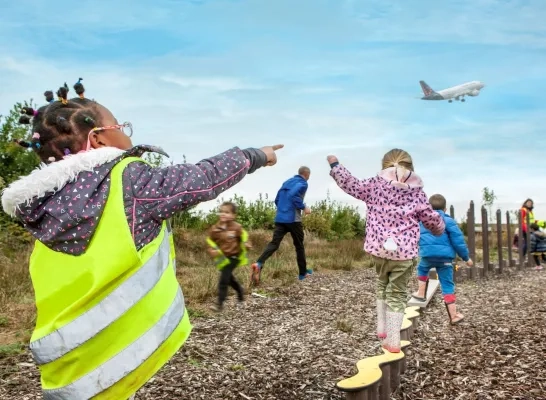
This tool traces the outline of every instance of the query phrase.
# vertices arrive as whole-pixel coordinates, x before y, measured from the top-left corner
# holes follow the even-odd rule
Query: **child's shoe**
[[[426,296],[428,289],[429,280],[427,277],[427,281],[423,281],[419,280],[419,284],[418,291],[413,293],[412,297],[419,301],[426,301]]]
[[[386,324],[386,315],[387,305],[385,300],[377,300],[377,337],[381,339],[383,339],[387,337]]]
[[[298,275],[298,278],[300,281],[303,280],[309,275],[313,274],[313,271],[311,269],[307,269],[305,275]]]
[[[542,270],[543,270],[543,269],[542,265],[537,265],[535,268],[535,270],[539,271]]]
[[[453,325],[458,323],[460,322],[464,319],[464,315],[460,313],[457,312],[456,308],[456,304],[455,302],[449,303],[445,302],[447,312],[450,319],[450,323]]]
[[[262,266],[257,262],[256,262],[251,265],[252,271],[251,276],[251,280],[256,286],[259,285],[260,281],[261,270]]]
[[[383,348],[392,353],[399,353],[401,350],[400,332],[404,316],[404,313],[386,311],[386,324],[387,336],[383,343]]]
[[[216,303],[210,307],[212,311],[219,313],[223,311],[223,305],[221,304]]]

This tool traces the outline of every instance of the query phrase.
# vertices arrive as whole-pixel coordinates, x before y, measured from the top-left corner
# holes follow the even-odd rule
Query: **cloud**
[[[527,196],[535,197],[538,215],[546,213],[540,179],[545,175],[543,118],[545,106],[542,97],[546,89],[543,15],[546,7],[541,2],[465,1],[445,5],[424,1],[415,4],[386,1],[365,6],[355,1],[323,2],[310,1],[153,1],[110,3],[84,0],[67,7],[61,2],[30,7],[9,4],[0,19],[0,34],[5,40],[0,43],[0,113],[8,112],[14,102],[32,98],[41,104],[43,90],[54,90],[66,80],[70,86],[82,75],[89,96],[111,108],[118,119],[131,121],[135,129],[134,142],[162,145],[177,163],[185,156],[192,163],[236,145],[246,147],[284,143],[277,167],[259,170],[224,195],[238,193],[253,199],[261,192],[273,197],[283,180],[295,174],[300,164],[308,165],[312,171],[308,200],[320,200],[329,191],[333,199],[365,207],[339,190],[328,174],[327,155],[333,153],[358,177],[368,177],[378,172],[382,155],[394,146],[406,149],[413,156],[418,173],[423,177],[427,194],[443,192],[462,217],[471,198],[479,202],[484,185],[495,190],[503,207],[517,208]],[[464,103],[422,102],[418,80],[423,79],[437,90],[477,78],[488,84],[481,95]]]

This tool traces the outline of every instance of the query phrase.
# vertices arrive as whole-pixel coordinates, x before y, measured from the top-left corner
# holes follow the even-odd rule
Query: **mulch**
[[[346,397],[334,387],[336,382],[355,373],[356,360],[379,353],[379,343],[375,336],[375,274],[369,270],[324,274],[316,273],[307,280],[269,293],[267,287],[259,288],[267,297],[249,296],[244,307],[238,310],[232,297],[223,314],[193,318],[194,331],[181,351],[149,382],[138,393],[135,399],[241,399],[245,400],[292,399],[342,399]],[[466,321],[459,326],[449,326],[441,296],[437,293],[419,323],[419,329],[412,341],[407,370],[398,389],[392,396],[396,399],[546,399],[546,272],[527,271],[477,282],[468,282],[458,285],[458,301]],[[28,353],[19,356],[0,360],[0,399],[40,399],[39,375]]]

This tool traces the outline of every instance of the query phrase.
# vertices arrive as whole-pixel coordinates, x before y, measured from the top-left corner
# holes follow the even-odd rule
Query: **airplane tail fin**
[[[420,82],[419,80],[420,85],[425,96],[429,96],[435,93],[436,93],[425,81],[421,80]]]

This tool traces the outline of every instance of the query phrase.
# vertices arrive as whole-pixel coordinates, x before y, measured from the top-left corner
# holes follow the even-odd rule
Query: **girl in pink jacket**
[[[415,174],[411,156],[405,150],[393,149],[385,154],[382,161],[382,170],[377,176],[361,180],[354,177],[345,167],[340,164],[336,156],[327,156],[331,169],[330,174],[340,188],[348,194],[366,203],[368,209],[364,250],[371,255],[377,274],[377,336],[383,340],[383,348],[393,353],[400,352],[400,331],[403,320],[406,303],[408,282],[417,257],[420,231],[419,221],[435,235],[440,235],[444,232],[445,226],[442,217],[433,210],[423,189],[423,181]]]

